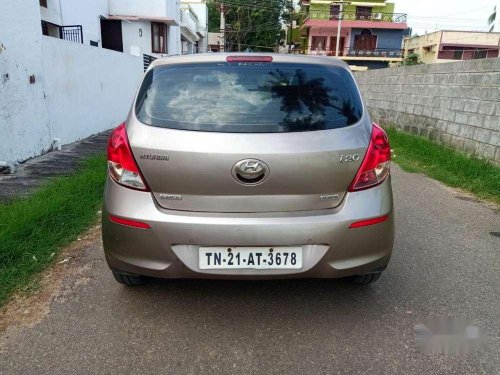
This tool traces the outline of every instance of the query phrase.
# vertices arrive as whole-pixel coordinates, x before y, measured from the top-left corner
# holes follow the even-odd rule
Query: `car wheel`
[[[133,275],[120,273],[118,272],[112,271],[114,277],[117,282],[124,285],[129,286],[136,286],[141,285],[144,283],[144,279],[140,276]]]
[[[372,274],[358,275],[354,276],[350,278],[349,277],[349,281],[353,284],[358,285],[367,285],[375,282],[380,278],[381,274],[382,273],[370,273]]]

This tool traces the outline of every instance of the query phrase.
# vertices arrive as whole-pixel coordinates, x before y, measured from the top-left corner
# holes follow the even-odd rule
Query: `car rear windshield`
[[[345,68],[312,64],[268,63],[229,63],[225,62],[159,66],[149,71],[145,77],[139,92],[135,107],[136,115],[140,122],[154,126],[185,130],[242,133],[287,132],[322,130],[346,127],[359,121],[362,115],[362,103],[355,83],[350,73]]]

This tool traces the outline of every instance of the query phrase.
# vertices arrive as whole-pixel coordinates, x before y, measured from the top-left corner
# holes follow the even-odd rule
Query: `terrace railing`
[[[350,57],[385,58],[403,58],[403,49],[395,49],[379,48],[372,50],[359,49],[351,48],[344,48],[339,50],[339,57]],[[329,50],[316,48],[309,50],[308,54],[313,55],[332,56],[336,56],[336,52],[334,48]]]
[[[370,13],[356,12],[342,12],[342,20],[345,21],[371,21],[382,22],[403,23],[407,23],[407,14],[401,13],[382,13],[374,12]],[[338,13],[322,10],[311,10],[309,13],[309,19],[327,20],[338,21],[341,17]]]
[[[62,26],[42,20],[41,22],[42,32],[44,35],[56,37],[65,40],[83,44],[83,29],[81,25],[72,25]],[[49,31],[53,29],[53,32]]]
[[[82,43],[83,45],[83,30],[81,25],[71,25],[69,26],[60,26],[59,31],[60,35],[60,39],[62,39],[78,43]]]

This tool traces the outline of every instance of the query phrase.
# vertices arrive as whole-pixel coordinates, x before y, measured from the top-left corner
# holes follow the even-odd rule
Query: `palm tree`
[[[488,24],[491,26],[489,31],[492,32],[494,30],[495,26],[497,13],[496,10],[496,6],[495,6],[492,14],[489,16],[488,20]]]

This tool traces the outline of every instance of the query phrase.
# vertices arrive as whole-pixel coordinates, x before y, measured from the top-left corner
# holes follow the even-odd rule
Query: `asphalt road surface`
[[[0,374],[364,374],[500,374],[499,278],[500,224],[499,211],[457,195],[433,180],[393,168],[397,228],[394,254],[389,268],[376,284],[363,288],[352,286],[342,281],[308,280],[242,282],[226,281],[162,281],[135,288],[126,288],[115,283],[104,261],[99,238],[87,244],[83,256],[67,267],[79,267],[80,271],[64,276],[57,297],[51,299],[49,313],[30,326],[12,327],[5,332],[0,353]],[[434,355],[421,354],[415,347],[415,325],[418,317],[451,316],[473,320],[489,334],[485,347],[476,353],[451,355],[442,354]]]

